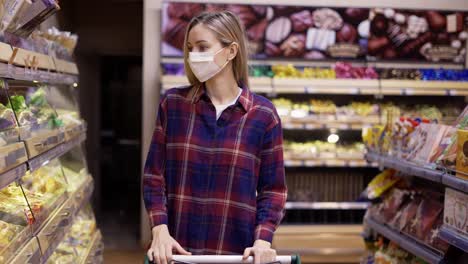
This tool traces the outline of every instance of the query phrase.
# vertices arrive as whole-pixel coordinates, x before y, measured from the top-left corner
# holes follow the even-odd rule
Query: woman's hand
[[[256,240],[253,246],[253,247],[246,248],[243,255],[243,259],[246,260],[249,256],[253,255],[254,259],[254,264],[257,264],[273,262],[276,260],[276,251],[273,249],[271,249],[271,245],[269,242],[261,240]]]
[[[170,236],[167,225],[160,225],[153,228],[152,231],[153,238],[151,246],[147,253],[149,260],[157,264],[168,264],[172,259],[172,253],[174,249],[178,254],[186,255],[191,255],[191,253],[182,248],[180,244],[176,240]]]

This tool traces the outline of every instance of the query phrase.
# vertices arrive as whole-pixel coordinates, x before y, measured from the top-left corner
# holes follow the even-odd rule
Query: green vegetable
[[[53,129],[58,128],[63,126],[63,121],[61,119],[60,120],[56,114],[50,114],[48,118],[48,124],[49,128]]]
[[[14,111],[19,113],[20,112],[28,108],[27,107],[24,97],[20,95],[10,96],[10,102],[8,106],[8,107],[13,109]]]
[[[44,90],[45,89],[40,88],[32,94],[30,100],[29,104],[32,106],[42,107],[48,105],[46,98],[46,94]]]

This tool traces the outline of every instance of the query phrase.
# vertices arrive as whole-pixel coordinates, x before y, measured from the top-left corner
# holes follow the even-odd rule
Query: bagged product
[[[433,228],[438,218],[441,214],[443,209],[443,205],[441,202],[430,197],[426,197],[428,198],[423,199],[419,206],[417,210],[416,217],[414,217],[410,225],[409,234],[410,235],[422,241],[424,241],[426,237]]]

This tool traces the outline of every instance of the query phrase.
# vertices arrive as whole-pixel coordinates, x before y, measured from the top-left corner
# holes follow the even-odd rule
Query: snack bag
[[[401,179],[400,177],[396,176],[396,171],[393,169],[389,169],[385,170],[379,174],[370,182],[365,191],[366,196],[369,200],[373,200],[381,196],[382,194],[393,186]]]

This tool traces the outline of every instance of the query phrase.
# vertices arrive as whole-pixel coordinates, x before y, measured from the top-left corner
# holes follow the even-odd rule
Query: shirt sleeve
[[[152,227],[163,224],[167,224],[166,196],[165,191],[165,176],[164,176],[166,140],[166,118],[167,114],[165,105],[166,101],[165,96],[161,98],[158,111],[157,119],[156,123],[144,168],[143,183],[143,196],[146,209],[148,213],[151,226]]]
[[[257,190],[257,224],[255,232],[255,240],[259,239],[267,241],[271,243],[273,238],[273,234],[280,223],[284,215],[284,209],[287,196],[287,189],[285,181],[285,175],[283,155],[283,137],[281,124],[278,117],[276,123],[266,133],[263,140],[263,148],[261,154],[261,161],[259,178]]]

